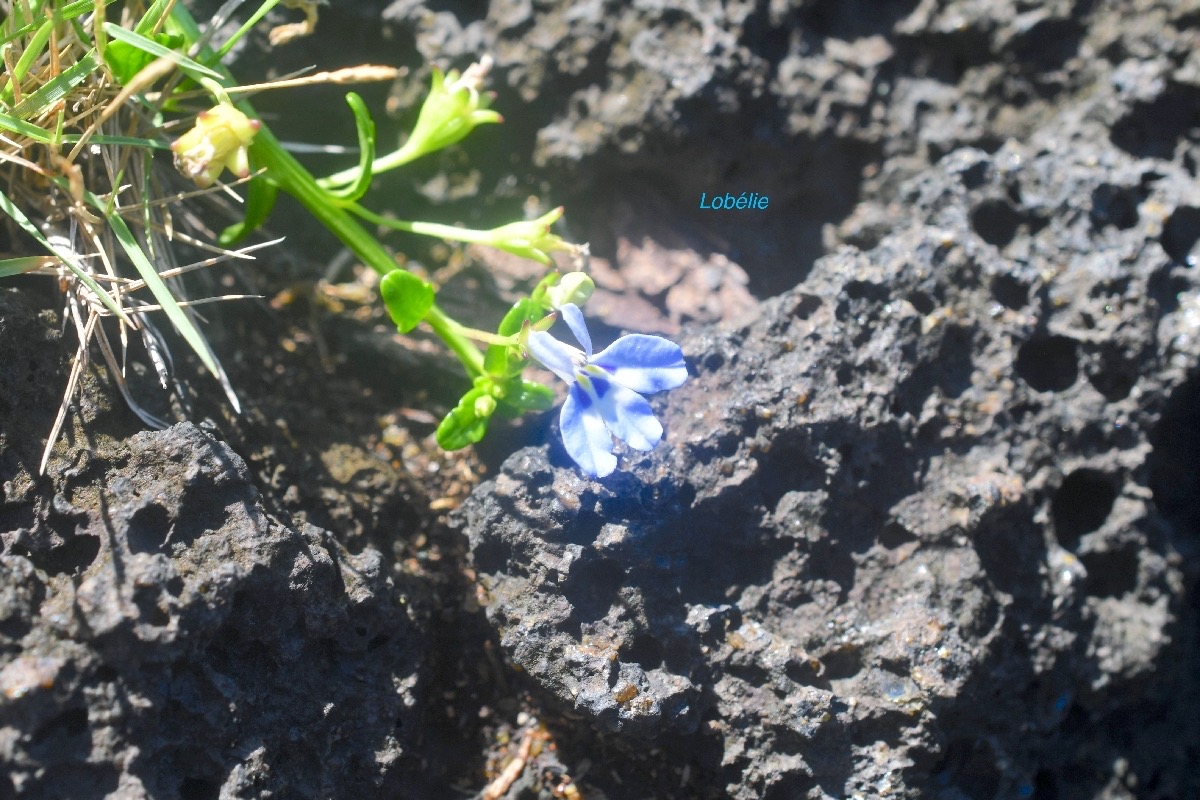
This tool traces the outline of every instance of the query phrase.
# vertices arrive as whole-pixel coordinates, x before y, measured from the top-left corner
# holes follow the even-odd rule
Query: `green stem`
[[[493,244],[493,236],[491,232],[464,228],[436,223],[403,220],[388,218],[371,211],[357,204],[348,205],[346,209],[374,224],[392,229],[434,237],[477,244]]]
[[[236,44],[242,38],[273,8],[277,5],[280,0],[267,0],[260,7],[219,49],[212,60],[210,66],[218,64]]]
[[[250,151],[256,165],[266,169],[266,177],[298,200],[318,221],[344,244],[365,264],[383,275],[399,268],[391,254],[350,215],[280,143],[264,124],[255,136]],[[462,333],[460,326],[435,305],[430,308],[425,320],[435,332],[459,358],[473,379],[484,373],[483,353]],[[198,35],[198,28],[186,10],[177,4],[173,11],[185,29]],[[237,104],[244,113],[257,117],[249,103],[244,102]],[[267,1],[262,8],[269,8],[276,3]],[[360,206],[351,206],[358,213]]]
[[[489,345],[512,346],[518,344],[519,336],[517,335],[505,336],[490,332],[465,326],[455,322],[459,333],[471,340],[485,343]]]
[[[94,0],[93,23],[93,28],[92,33],[95,46],[101,62],[104,63],[104,56],[107,45],[107,35],[103,27],[105,19],[105,0]]]
[[[415,160],[427,152],[411,146],[413,142],[411,138],[400,149],[372,160],[371,171],[373,175],[400,167]],[[360,168],[355,166],[318,180],[319,185],[328,188],[333,188],[354,182],[360,174]]]
[[[285,150],[264,125],[259,131],[250,149],[256,165],[266,168],[268,176],[279,184],[280,188],[292,195],[325,227],[347,246],[364,263],[382,275],[399,268],[389,252],[345,210],[333,203],[326,190],[317,184],[316,179]],[[459,358],[473,378],[483,373],[483,355],[462,332],[461,327],[435,305],[430,310],[425,320]],[[245,103],[242,111],[252,111]]]
[[[484,373],[484,360],[483,355],[475,345],[461,333],[461,326],[447,315],[435,304],[430,309],[425,320],[459,358],[467,369],[473,379]]]

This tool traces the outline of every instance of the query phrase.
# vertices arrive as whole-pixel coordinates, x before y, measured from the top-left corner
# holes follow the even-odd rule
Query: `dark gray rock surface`
[[[62,485],[45,514],[3,534],[4,552],[0,559],[0,756],[5,765],[0,795],[49,798],[366,797],[397,785],[398,765],[416,734],[424,634],[399,604],[378,550],[351,556],[327,532],[305,524],[291,529],[264,513],[245,463],[227,447],[186,422],[161,432],[136,434],[118,452],[93,456]]]
[[[322,6],[319,34],[270,52],[254,37],[234,65],[242,79],[377,60],[411,67],[379,121],[381,143],[396,141],[419,99],[427,60],[458,69],[488,50],[504,125],[483,129],[454,151],[381,178],[370,205],[480,226],[508,220],[526,203],[568,206],[564,234],[592,242],[599,291],[591,312],[614,327],[681,328],[693,380],[655,402],[669,431],[664,445],[602,482],[583,481],[554,440],[553,421],[493,432],[525,446],[461,512],[474,570],[432,506],[461,496],[472,462],[426,458],[418,444],[429,431],[396,413],[436,407],[451,373],[425,351],[405,354],[373,324],[313,307],[249,312],[213,332],[248,409],[242,420],[141,435],[111,385],[90,371],[47,479],[34,475],[74,346],[58,337],[52,302],[6,287],[0,305],[0,798],[467,797],[497,776],[529,730],[553,738],[505,797],[564,797],[570,774],[585,798],[858,798],[1175,800],[1200,795],[1194,766],[1200,759],[1200,503],[1200,189],[1200,5],[1192,0],[831,0],[700,2],[377,0]],[[337,87],[255,98],[294,141],[352,141],[351,119]],[[771,211],[755,216],[700,212],[701,191],[768,194]],[[328,236],[276,213],[293,253],[332,254]],[[469,291],[500,309],[490,265],[461,273]],[[300,268],[262,262],[269,297],[292,288]],[[385,105],[384,87],[362,88],[373,108]],[[412,259],[442,266],[397,237]],[[769,301],[746,315],[746,291]]]

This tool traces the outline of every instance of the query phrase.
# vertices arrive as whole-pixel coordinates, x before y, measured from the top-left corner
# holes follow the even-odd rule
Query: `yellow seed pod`
[[[226,167],[240,179],[249,175],[249,162],[247,149],[261,125],[259,120],[249,118],[230,103],[222,103],[196,116],[196,125],[171,145],[178,171],[202,188],[211,186]]]

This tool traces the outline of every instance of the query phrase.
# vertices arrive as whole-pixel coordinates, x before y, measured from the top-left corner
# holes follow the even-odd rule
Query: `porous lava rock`
[[[962,148],[902,187],[896,228],[868,251],[846,246],[818,262],[799,287],[763,304],[761,314],[744,324],[694,329],[681,340],[694,378],[655,402],[667,426],[666,441],[650,454],[626,453],[625,469],[599,482],[583,477],[556,441],[519,451],[465,506],[463,518],[492,619],[509,654],[558,704],[629,745],[651,740],[689,765],[696,785],[737,798],[1102,796],[1185,797],[1200,790],[1190,763],[1197,742],[1196,703],[1195,515],[1181,497],[1163,463],[1196,471],[1196,414],[1180,409],[1196,394],[1200,280],[1165,231],[1190,214],[1195,182],[1184,167],[1047,135],[994,152]]]
[[[377,550],[350,556],[326,531],[304,524],[291,528],[265,513],[244,462],[228,447],[188,422],[162,431],[136,434],[110,451],[82,453],[83,463],[59,483],[51,505],[0,535],[0,757],[5,765],[0,796],[37,798],[366,797],[398,784],[401,762],[416,732],[423,633],[406,616]],[[6,494],[14,491],[14,474],[6,473]]]

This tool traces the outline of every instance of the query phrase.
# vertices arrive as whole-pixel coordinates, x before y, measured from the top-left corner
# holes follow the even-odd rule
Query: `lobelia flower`
[[[688,377],[680,347],[662,337],[639,334],[622,336],[606,349],[593,355],[590,337],[580,309],[573,304],[565,304],[558,309],[584,350],[565,344],[543,331],[530,331],[527,344],[529,352],[540,363],[570,384],[570,391],[560,413],[560,427],[567,453],[584,471],[596,477],[603,477],[614,471],[617,460],[613,453],[613,435],[634,449],[647,451],[656,446],[663,434],[663,429],[643,395],[679,387]]]

